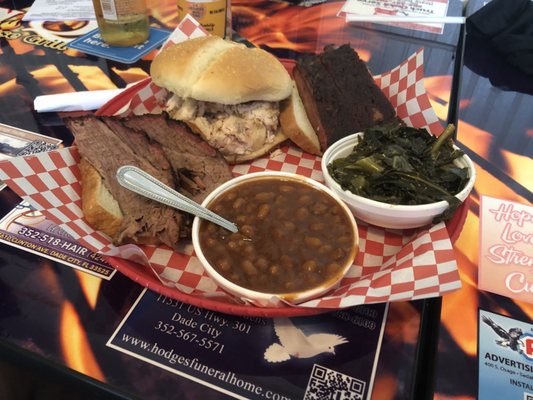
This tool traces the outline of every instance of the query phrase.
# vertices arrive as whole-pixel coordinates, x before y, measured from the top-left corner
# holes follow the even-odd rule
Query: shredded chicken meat
[[[200,127],[205,140],[212,146],[216,148],[223,154],[246,154],[254,151],[273,141],[279,124],[279,103],[275,102],[257,101],[233,105],[225,105],[217,103],[198,101],[190,98],[184,99],[176,95],[171,95],[166,104],[166,111],[174,119],[190,122]]]

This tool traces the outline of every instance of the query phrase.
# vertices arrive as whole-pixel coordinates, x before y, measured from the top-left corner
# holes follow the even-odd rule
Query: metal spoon
[[[236,224],[227,220],[183,195],[174,190],[144,171],[134,166],[127,165],[119,168],[116,175],[118,182],[124,187],[136,193],[179,210],[187,212],[212,222],[227,229],[232,232],[238,232],[238,228]]]

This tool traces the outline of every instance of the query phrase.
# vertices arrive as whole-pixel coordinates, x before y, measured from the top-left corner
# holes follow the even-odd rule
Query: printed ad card
[[[41,256],[93,275],[107,280],[111,279],[116,270],[111,266],[98,254],[81,245],[60,227],[48,219],[41,213],[32,208],[28,203],[22,202],[0,220],[0,242],[4,243]]]
[[[478,285],[481,289],[526,302],[533,303],[533,206],[498,199],[482,195],[480,216],[481,243],[480,248]]]
[[[504,399],[509,400],[533,400],[533,325],[484,310],[479,310],[478,332],[479,336],[478,351],[479,371],[478,400]]]

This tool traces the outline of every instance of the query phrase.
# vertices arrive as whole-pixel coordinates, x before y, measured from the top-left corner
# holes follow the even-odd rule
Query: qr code
[[[524,400],[533,400],[533,394],[524,392]]]
[[[364,395],[366,383],[360,380],[330,369],[315,364],[313,368],[309,382],[304,396],[304,400],[362,400]]]

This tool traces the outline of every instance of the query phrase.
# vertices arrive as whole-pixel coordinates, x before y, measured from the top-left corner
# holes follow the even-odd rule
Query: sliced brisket
[[[160,144],[165,155],[172,167],[175,176],[179,177],[182,184],[181,192],[188,193],[196,202],[201,202],[211,191],[222,183],[232,178],[231,172],[227,163],[219,153],[191,131],[186,125],[178,121],[171,120],[161,115],[148,114],[140,116],[131,117],[124,120],[124,124],[130,128],[143,130],[151,140]]]
[[[174,188],[175,183],[170,164],[166,158],[163,150],[159,144],[150,140],[144,132],[126,127],[120,120],[114,117],[101,117],[100,119],[110,128],[121,141],[128,145],[133,152],[150,163],[156,170],[160,171],[159,180]]]
[[[101,175],[105,186],[118,202],[124,215],[122,226],[114,240],[115,244],[134,243],[161,242],[175,249],[180,238],[190,237],[192,216],[148,199],[134,193],[122,187],[115,178],[117,169],[124,165],[133,165],[142,169],[168,185],[197,199],[204,198],[209,191],[232,177],[228,166],[224,159],[214,150],[188,132],[186,127],[169,123],[164,116],[143,116],[128,118],[127,121],[112,117],[97,117],[89,115],[66,119],[65,123],[75,136],[75,142],[81,155],[91,163]],[[191,186],[195,193],[191,195]],[[172,129],[178,130],[177,135]]]

